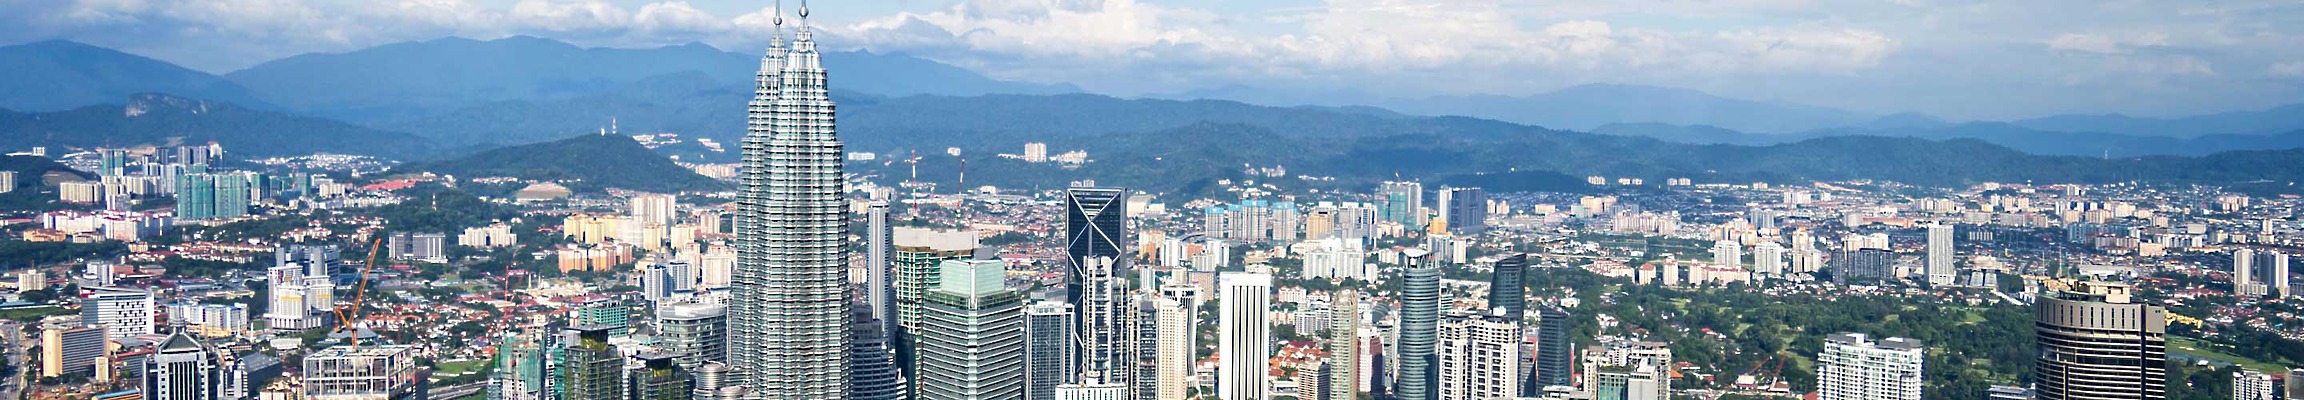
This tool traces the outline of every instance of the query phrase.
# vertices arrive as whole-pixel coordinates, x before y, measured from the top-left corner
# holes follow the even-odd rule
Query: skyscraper
[[[2041,300],[2035,307],[2038,354],[2034,368],[2037,400],[2166,399],[2166,339],[2167,311],[2160,306],[2136,302],[2128,285],[2117,283],[2082,282],[2074,284],[2072,289]]]
[[[1427,258],[1429,253],[1421,249],[1410,249],[1403,252],[1405,263],[1402,278],[1399,342],[1396,346],[1398,355],[1399,375],[1393,388],[1396,398],[1402,400],[1438,400],[1434,389],[1437,379],[1435,364],[1437,332],[1442,305],[1441,270]]]
[[[1544,386],[1565,386],[1573,384],[1572,350],[1569,314],[1566,310],[1557,306],[1547,305],[1538,308],[1538,336],[1535,355],[1535,389],[1540,389]]]
[[[1359,343],[1357,339],[1359,321],[1358,292],[1353,289],[1340,289],[1331,294],[1333,322],[1328,334],[1327,348],[1330,355],[1327,365],[1331,366],[1328,398],[1333,400],[1356,399],[1361,378],[1357,371],[1361,362],[1358,356]]]
[[[605,325],[579,325],[567,328],[562,335],[571,336],[554,360],[559,374],[558,381],[563,390],[564,399],[572,400],[609,400],[623,397],[624,381],[622,374],[623,358],[608,341],[612,327]]]
[[[1411,181],[1388,181],[1381,183],[1379,190],[1382,204],[1381,215],[1382,220],[1395,222],[1413,228],[1420,228],[1429,222],[1422,211],[1422,188],[1420,183]]]
[[[881,332],[892,335],[897,331],[896,308],[892,298],[895,290],[891,282],[894,235],[890,218],[890,204],[884,201],[872,201],[867,207],[867,232],[863,235],[865,240],[865,262],[866,274],[865,297],[871,311],[870,315],[882,324]]]
[[[1130,267],[1126,250],[1131,241],[1125,225],[1125,189],[1112,188],[1074,187],[1065,192],[1067,268],[1065,301],[1074,307],[1074,340],[1080,350],[1077,356],[1082,383],[1126,383],[1115,380],[1123,373],[1125,355],[1121,354],[1119,341],[1129,340],[1129,334],[1120,331],[1124,310],[1126,286],[1123,281]]]
[[[852,314],[850,331],[852,347],[849,356],[851,375],[850,380],[851,400],[896,400],[905,398],[904,386],[893,357],[893,351],[889,345],[887,333],[881,330],[884,324],[872,317],[873,307],[867,303],[854,303],[851,309]]]
[[[1073,317],[1071,307],[1065,303],[1054,301],[1042,301],[1033,304],[1026,309],[1027,346],[1025,352],[1027,359],[1026,375],[1028,380],[1025,397],[1030,400],[1055,400],[1057,387],[1067,382],[1068,377],[1076,376],[1074,368],[1075,347],[1071,339]]]
[[[1196,345],[1197,331],[1192,323],[1194,311],[1183,303],[1171,298],[1161,298],[1156,301],[1155,319],[1159,335],[1156,341],[1155,350],[1158,365],[1157,388],[1154,399],[1184,399],[1187,393],[1186,379],[1192,374]]]
[[[1501,314],[1500,309],[1498,313],[1460,313],[1451,315],[1440,325],[1436,349],[1438,376],[1437,397],[1442,400],[1478,400],[1518,398],[1521,394],[1521,359],[1519,351],[1522,338],[1520,321]]]
[[[1819,400],[1919,400],[1922,394],[1924,351],[1919,341],[1903,338],[1889,338],[1875,342],[1861,333],[1839,333],[1826,336],[1822,352],[1816,357]]]
[[[1953,237],[1954,231],[1951,225],[1939,223],[1927,226],[1927,249],[1925,270],[1929,284],[1933,287],[1953,284],[1958,274],[1954,268],[1955,250],[1953,246]]]
[[[1527,302],[1526,297],[1525,276],[1528,265],[1526,254],[1514,254],[1501,259],[1494,263],[1488,301],[1488,307],[1502,310],[1504,316],[1516,322],[1524,319]]]
[[[727,363],[727,319],[726,306],[711,304],[681,303],[660,306],[657,317],[658,337],[662,348],[674,356],[682,369],[693,370],[707,363]]]
[[[1220,399],[1264,399],[1269,389],[1266,377],[1270,355],[1270,325],[1268,319],[1271,302],[1272,277],[1268,274],[1252,273],[1227,273],[1220,275],[1219,304],[1223,310],[1219,313],[1218,381],[1217,392]]]
[[[922,326],[927,294],[940,285],[942,264],[947,261],[972,259],[979,244],[975,233],[967,231],[948,231],[906,227],[893,230],[892,266],[895,277],[891,283],[896,322],[896,329],[890,332],[898,365],[908,371],[915,367],[917,330]]]
[[[217,351],[185,332],[178,331],[154,348],[155,353],[147,357],[143,367],[142,391],[144,399],[165,400],[217,400],[221,394],[222,384]]]
[[[1770,241],[1764,241],[1754,246],[1752,257],[1754,267],[1753,272],[1760,275],[1773,276],[1784,274],[1785,264],[1784,249],[1780,244]]]
[[[748,113],[748,130],[743,142],[743,172],[739,199],[738,266],[734,276],[735,299],[731,314],[731,382],[768,399],[841,400],[847,397],[848,316],[846,303],[847,215],[844,195],[843,146],[836,133],[834,105],[827,96],[826,73],[807,22],[808,8],[803,1],[797,38],[786,49],[781,40],[781,13],[777,18],[777,34],[763,60]]]
[[[1740,267],[1743,263],[1742,250],[1741,246],[1738,242],[1731,240],[1721,240],[1716,242],[1712,250],[1713,262],[1727,266],[1736,266]]]
[[[1447,231],[1453,233],[1477,233],[1485,231],[1485,220],[1487,216],[1487,200],[1483,189],[1475,187],[1444,187],[1439,191],[1440,219],[1446,224]]]
[[[673,355],[658,353],[645,353],[634,356],[634,360],[639,368],[628,370],[624,385],[630,394],[621,398],[636,400],[691,400],[692,381],[689,371],[678,366]]]
[[[938,288],[929,292],[918,339],[920,349],[917,385],[914,391],[919,400],[1023,400],[1025,386],[1025,318],[1023,296],[1006,288],[1004,264],[998,261],[956,261],[944,261]]]

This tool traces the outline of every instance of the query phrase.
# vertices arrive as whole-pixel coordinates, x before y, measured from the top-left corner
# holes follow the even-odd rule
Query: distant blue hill
[[[1569,130],[1591,130],[1604,125],[1620,123],[1660,123],[1678,125],[1706,125],[1751,132],[1793,132],[1854,125],[1874,119],[1871,115],[1824,107],[1729,98],[1687,89],[1621,84],[1586,84],[1545,93],[1523,96],[1474,95],[1404,98],[1352,91],[1300,91],[1265,89],[1235,86],[1183,93],[1161,97],[1184,99],[1225,99],[1265,105],[1373,106],[1404,114],[1436,116],[1450,115],[1481,118]]]
[[[454,38],[392,44],[345,53],[299,55],[260,64],[224,76],[283,106],[355,121],[376,121],[418,117],[502,101],[544,101],[600,95],[654,77],[693,71],[720,85],[748,89],[760,64],[757,53],[727,52],[701,43],[646,49],[587,48],[545,38],[516,36],[488,41]],[[967,96],[995,93],[1047,94],[1078,91],[1071,86],[1018,83],[994,80],[960,68],[908,56],[850,52],[825,53],[827,68],[836,71],[841,89],[888,96],[927,94]]]
[[[254,108],[270,108],[265,103],[256,99],[249,90],[225,79],[158,60],[71,41],[52,40],[11,46],[0,46],[0,108],[29,112],[62,111],[89,105],[118,102],[132,94],[150,92],[169,93],[230,102]]]
[[[2013,121],[2009,124],[2027,128],[2048,131],[2079,132],[2096,132],[2150,136],[2194,137],[2223,134],[2232,135],[2261,135],[2288,132],[2304,129],[2304,104],[2293,104],[2259,111],[2238,111],[2178,118],[2145,118],[2114,114],[2092,115],[2061,115]]]
[[[2304,128],[2276,134],[2219,134],[2179,137],[2113,133],[2048,131],[2002,122],[1973,122],[1960,124],[1893,126],[1879,128],[1857,127],[1823,129],[1791,134],[1768,134],[1750,133],[1710,126],[1686,126],[1652,123],[1603,125],[1592,132],[1602,134],[1653,138],[1675,143],[1765,146],[1834,136],[1870,136],[1903,137],[1938,140],[1975,139],[2034,154],[2097,157],[2128,157],[2161,155],[2198,156],[2230,151],[2304,148]]]

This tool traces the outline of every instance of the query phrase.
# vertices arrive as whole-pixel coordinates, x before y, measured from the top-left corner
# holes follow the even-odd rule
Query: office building
[[[1379,188],[1382,203],[1380,216],[1382,220],[1398,223],[1411,228],[1423,228],[1429,221],[1422,210],[1422,187],[1420,183],[1411,181],[1400,182],[1388,181],[1382,183]]]
[[[1410,249],[1402,252],[1404,260],[1401,295],[1399,342],[1396,346],[1398,375],[1392,391],[1398,400],[1437,400],[1435,389],[1437,382],[1436,347],[1443,292],[1440,284],[1441,270],[1428,259],[1429,253],[1421,249]]]
[[[1594,399],[1626,400],[1670,400],[1673,363],[1668,344],[1657,342],[1620,342],[1588,350],[1584,356],[1585,386],[1582,391],[1592,394]]]
[[[2072,284],[2072,289],[2042,299],[2035,305],[2037,357],[2034,361],[2035,391],[2039,400],[2167,399],[2166,340],[2167,311],[2160,306],[2138,302],[2133,297],[2131,286],[2119,283],[2081,282]]]
[[[1566,309],[1553,305],[1537,307],[1537,339],[1533,363],[1535,382],[1531,390],[1549,386],[1567,386],[1573,384],[1572,343],[1570,316]]]
[[[637,368],[627,370],[624,387],[628,388],[628,394],[618,398],[636,400],[690,400],[693,380],[689,372],[679,367],[671,355],[659,353],[644,353],[632,357]]]
[[[827,96],[826,73],[806,18],[807,6],[801,6],[797,39],[784,47],[780,22],[768,53],[764,55],[748,111],[748,132],[742,143],[742,175],[738,199],[738,261],[734,276],[734,299],[730,313],[730,386],[744,386],[761,398],[797,400],[843,400],[848,393],[847,253],[848,217],[845,192],[844,148],[836,133],[833,102]]]
[[[557,371],[557,386],[564,398],[570,400],[610,400],[623,397],[624,392],[623,361],[622,356],[608,341],[614,327],[606,325],[580,325],[568,327],[563,332],[563,346],[554,357],[554,366]]]
[[[1026,375],[1028,379],[1026,398],[1030,400],[1055,400],[1057,386],[1068,383],[1068,379],[1077,376],[1074,367],[1075,348],[1070,336],[1072,332],[1072,310],[1069,305],[1056,301],[1040,301],[1029,306],[1026,311],[1027,345],[1025,352],[1027,358]]]
[[[1073,316],[1080,378],[1079,383],[1126,383],[1121,380],[1127,355],[1121,354],[1121,342],[1130,338],[1120,329],[1125,311],[1126,276],[1130,271],[1128,247],[1133,242],[1126,227],[1125,188],[1073,187],[1065,191],[1066,303],[1074,307]]]
[[[851,348],[849,359],[851,373],[849,386],[850,400],[896,400],[905,398],[904,384],[894,359],[893,350],[888,343],[889,339],[886,332],[881,330],[886,325],[872,317],[873,307],[868,303],[852,303],[850,336]]]
[[[222,399],[255,399],[262,388],[282,374],[284,369],[281,358],[257,352],[250,352],[223,359],[221,378],[223,386],[219,392]]]
[[[882,324],[881,332],[891,335],[898,331],[894,288],[892,278],[894,242],[893,224],[889,202],[873,200],[866,208],[866,231],[863,235],[865,242],[865,298],[874,319]]]
[[[1492,278],[1489,290],[1488,307],[1502,310],[1504,316],[1514,321],[1519,321],[1525,318],[1525,310],[1527,306],[1525,276],[1528,266],[1527,256],[1523,254],[1514,254],[1496,261],[1492,267]]]
[[[1334,377],[1333,373],[1335,368],[1331,367],[1330,360],[1313,361],[1313,365],[1298,370],[1293,378],[1295,395],[1298,400],[1330,400],[1330,383]]]
[[[944,261],[972,259],[978,248],[978,236],[972,231],[950,231],[908,227],[892,229],[892,262],[896,277],[891,284],[900,336],[921,326],[920,313],[924,305],[926,294],[939,286],[940,268]]]
[[[101,327],[106,330],[108,339],[117,340],[155,333],[153,322],[155,307],[153,295],[149,292],[133,289],[113,287],[86,288],[87,293],[82,300],[82,321],[84,325]]]
[[[1025,392],[1025,315],[1022,295],[1006,287],[1004,264],[998,261],[955,260],[944,262],[938,287],[928,292],[921,327],[918,333],[919,358],[915,396],[922,400],[970,400],[975,399],[1022,400]]]
[[[673,356],[677,364],[684,370],[693,370],[707,363],[727,363],[727,318],[725,306],[713,304],[678,303],[660,306],[657,313],[657,325],[660,347]]]
[[[1919,400],[1922,396],[1924,350],[1919,341],[1905,338],[1891,338],[1875,341],[1861,333],[1837,333],[1826,336],[1822,352],[1816,357],[1819,400]]]
[[[1266,376],[1271,349],[1270,325],[1268,314],[1271,308],[1272,279],[1270,275],[1257,273],[1226,273],[1220,275],[1219,303],[1218,346],[1217,392],[1220,399],[1265,399],[1271,390]]]
[[[1499,308],[1490,313],[1459,313],[1450,315],[1439,327],[1436,347],[1438,376],[1437,397],[1442,400],[1481,400],[1517,398],[1521,393],[1523,363],[1519,351],[1522,338],[1520,321],[1503,314]]]
[[[1440,221],[1446,224],[1447,232],[1463,234],[1483,232],[1486,228],[1485,221],[1487,214],[1487,199],[1483,189],[1475,187],[1465,188],[1445,187],[1439,190],[1439,199]]]
[[[1954,230],[1953,226],[1939,223],[1927,226],[1927,245],[1925,259],[1925,271],[1928,283],[1933,287],[1952,285],[1958,273],[1954,265],[1956,256],[1953,241]]]
[[[93,373],[94,363],[110,355],[106,330],[99,327],[73,324],[69,325],[53,325],[43,328],[41,338],[41,377],[55,377],[69,375],[80,375]]]
[[[418,394],[418,374],[422,368],[416,364],[417,348],[406,345],[384,345],[380,346],[339,346],[318,350],[304,357],[301,370],[304,388],[303,400],[336,400],[407,399]]]
[[[144,399],[163,400],[214,400],[220,398],[223,383],[218,361],[219,354],[205,343],[185,332],[176,332],[154,348],[154,353],[145,358],[142,376],[142,391]]]
[[[571,325],[600,325],[608,327],[612,336],[624,336],[630,334],[631,326],[631,307],[614,298],[594,298],[584,302],[575,309]]]
[[[1361,378],[1359,367],[1363,361],[1359,356],[1358,328],[1360,324],[1359,293],[1353,289],[1339,289],[1331,294],[1331,311],[1333,322],[1329,330],[1326,346],[1329,352],[1328,365],[1330,367],[1327,398],[1337,400],[1356,400]]]

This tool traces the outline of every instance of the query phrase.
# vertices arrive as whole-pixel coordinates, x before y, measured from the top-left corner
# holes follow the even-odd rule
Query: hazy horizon
[[[1129,97],[1185,94],[1214,89],[1245,88],[1285,98],[1350,92],[1402,98],[1459,95],[1527,96],[1585,84],[1630,84],[1692,89],[1726,97],[1830,107],[1872,114],[1919,113],[1955,120],[2005,120],[2061,114],[2117,114],[2168,117],[2263,109],[2304,100],[2304,28],[2279,23],[2304,17],[2304,3],[2064,2],[2012,4],[1910,0],[1870,3],[1822,3],[1801,1],[1641,2],[1501,1],[1467,5],[1438,0],[1135,1],[1131,0],[969,0],[965,1],[817,1],[810,22],[827,48],[915,55],[1009,81],[1074,84],[1092,93]],[[773,1],[413,0],[374,3],[335,0],[75,1],[0,4],[0,20],[24,28],[0,32],[0,44],[62,39],[109,47],[218,74],[297,54],[352,51],[392,43],[459,37],[485,40],[526,34],[591,47],[645,48],[699,42],[737,53],[764,46],[771,31]],[[783,2],[787,31],[798,27],[798,0]]]

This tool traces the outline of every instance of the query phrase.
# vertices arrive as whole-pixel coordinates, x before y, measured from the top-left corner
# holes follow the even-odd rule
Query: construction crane
[[[348,338],[351,346],[355,348],[359,345],[359,331],[351,325],[359,318],[359,313],[364,302],[364,297],[369,277],[376,260],[377,254],[383,241],[383,235],[379,231],[373,240],[366,261],[362,266],[359,283],[356,287],[356,293],[350,306],[352,310],[348,313],[340,307],[334,309],[339,322],[336,332],[345,332],[349,329]]]

